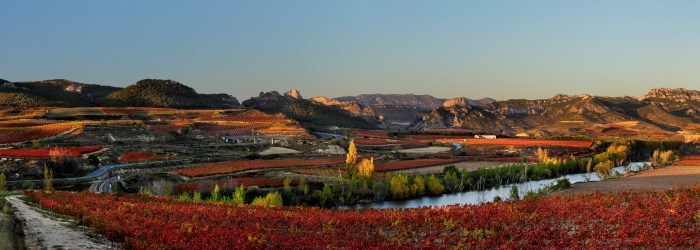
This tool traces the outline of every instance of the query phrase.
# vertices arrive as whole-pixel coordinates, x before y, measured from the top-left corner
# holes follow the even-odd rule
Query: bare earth
[[[482,161],[477,162],[463,162],[453,163],[435,166],[429,167],[425,167],[419,168],[394,171],[395,172],[413,175],[416,174],[431,174],[442,173],[445,166],[454,165],[457,169],[461,170],[465,168],[470,171],[476,170],[480,167],[488,168],[497,165],[498,163]]]
[[[261,155],[265,155],[284,154],[293,154],[300,153],[299,151],[291,149],[280,147],[271,147],[259,153]]]
[[[92,238],[78,228],[71,225],[71,222],[48,216],[36,211],[34,208],[26,204],[16,196],[6,198],[17,210],[16,215],[22,220],[24,225],[25,239],[28,249],[117,249],[111,245],[105,240],[100,240]]]
[[[637,190],[666,190],[680,186],[690,186],[700,184],[700,166],[669,166],[664,168],[642,171],[632,176],[618,179],[613,179],[597,182],[579,183],[573,184],[571,189],[562,190],[556,193],[562,195],[573,195],[579,193],[608,192],[634,191]]]
[[[431,146],[431,147],[422,148],[406,149],[397,151],[403,153],[422,154],[433,154],[438,153],[447,152],[451,150],[452,149],[448,147]]]

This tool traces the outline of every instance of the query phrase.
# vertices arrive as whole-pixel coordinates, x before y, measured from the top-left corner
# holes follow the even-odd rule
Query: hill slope
[[[288,94],[283,96],[276,91],[270,92],[261,92],[259,96],[250,99],[243,102],[243,106],[260,110],[270,113],[282,113],[291,118],[308,125],[321,126],[336,126],[354,128],[374,129],[378,127],[375,123],[369,121],[359,116],[354,115],[348,111],[344,110],[337,106],[332,105],[328,106],[309,100],[301,98],[297,90],[294,95]]]

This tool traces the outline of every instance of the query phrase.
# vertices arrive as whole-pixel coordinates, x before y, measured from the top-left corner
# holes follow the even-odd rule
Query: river
[[[388,201],[368,203],[361,203],[349,206],[343,206],[338,208],[345,209],[358,209],[381,208],[411,208],[427,206],[436,206],[474,204],[478,204],[492,201],[497,196],[506,199],[510,196],[510,193],[513,186],[517,186],[522,198],[527,191],[537,191],[554,184],[559,180],[568,179],[572,184],[576,183],[602,180],[597,173],[583,173],[581,174],[574,174],[566,175],[556,178],[512,184],[503,185],[486,190],[462,192],[429,197],[427,196],[414,199],[398,201]],[[644,162],[635,162],[625,166],[617,167],[611,170],[611,174],[617,173],[622,174],[628,171],[638,171],[642,169]]]

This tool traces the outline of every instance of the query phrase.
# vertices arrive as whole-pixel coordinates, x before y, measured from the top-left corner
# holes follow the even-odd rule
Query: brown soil
[[[555,193],[561,195],[571,195],[581,193],[606,192],[615,192],[641,190],[666,190],[680,186],[690,186],[700,184],[700,166],[674,166],[676,165],[662,168],[643,171],[633,176],[596,182],[581,183],[573,184],[571,189],[563,190]]]

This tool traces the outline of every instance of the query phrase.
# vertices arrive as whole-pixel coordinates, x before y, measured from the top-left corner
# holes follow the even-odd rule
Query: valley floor
[[[681,186],[687,187],[700,184],[700,166],[682,166],[675,165],[662,168],[643,171],[629,177],[608,180],[597,182],[574,183],[571,188],[557,192],[557,194],[569,196],[583,193],[606,192],[637,191],[635,190],[661,190],[663,191]]]

